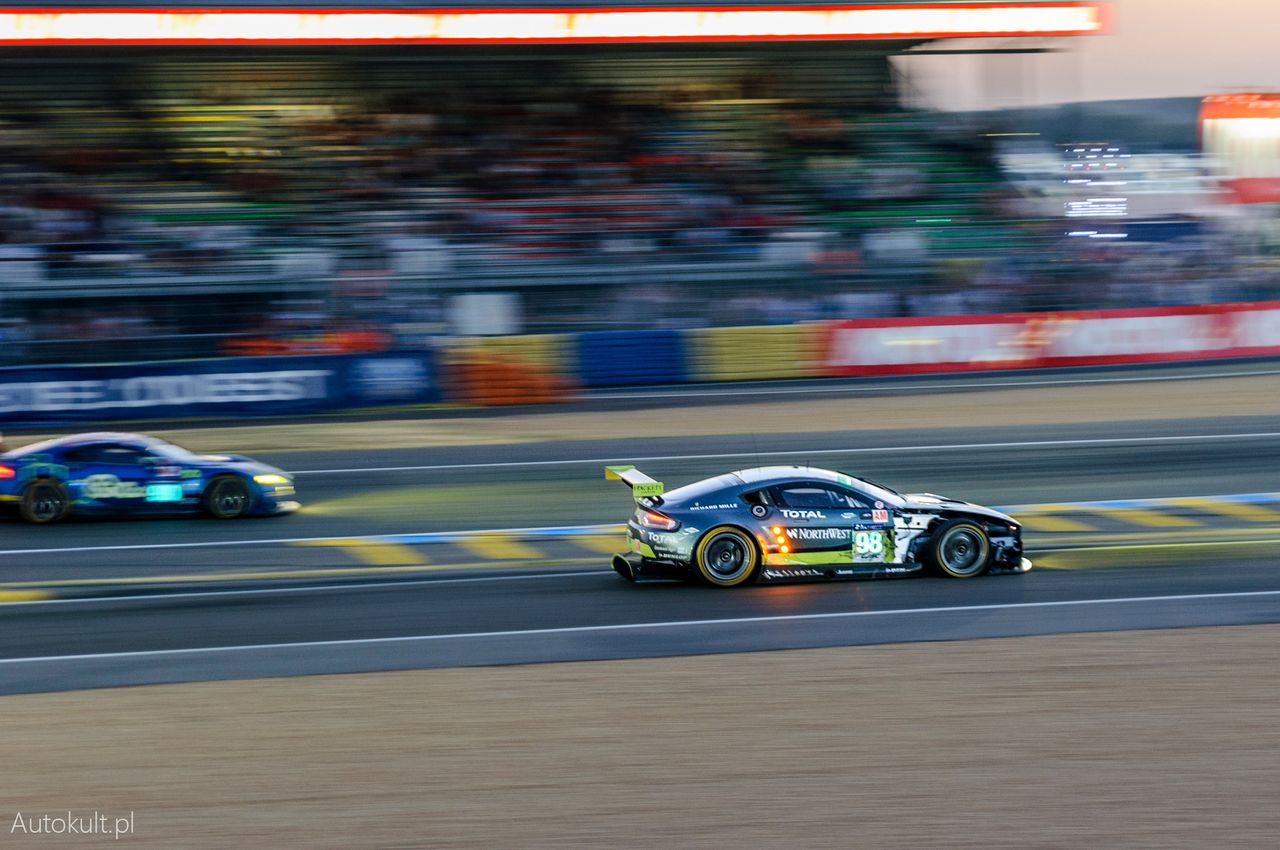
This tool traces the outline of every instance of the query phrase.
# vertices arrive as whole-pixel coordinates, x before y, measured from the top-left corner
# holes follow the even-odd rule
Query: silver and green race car
[[[666,491],[664,485],[631,466],[607,466],[606,477],[626,483],[637,506],[626,527],[630,552],[613,556],[613,568],[627,580],[691,578],[719,587],[733,587],[755,582],[782,582],[908,576],[930,571],[958,579],[990,573],[1025,573],[1033,566],[1023,555],[1020,524],[1010,516],[979,505],[928,494],[902,494],[867,480],[831,470],[794,466],[772,466],[732,472]]]

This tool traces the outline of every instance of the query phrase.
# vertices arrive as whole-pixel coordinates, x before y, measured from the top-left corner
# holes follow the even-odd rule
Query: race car
[[[277,468],[238,455],[199,455],[155,437],[121,433],[86,433],[39,442],[0,455],[0,504],[15,509],[22,519],[32,523],[51,523],[73,515],[142,515],[204,513],[220,519],[290,513],[298,509],[292,477]]]
[[[627,483],[637,506],[627,525],[628,553],[613,556],[613,569],[628,580],[686,578],[725,588],[757,582],[790,582],[906,576],[932,571],[954,578],[970,578],[986,573],[1026,573],[1033,565],[1024,557],[1020,525],[1014,518],[992,509],[931,494],[904,495],[876,483],[836,471],[800,466],[772,466],[731,472],[665,492],[664,485],[631,466],[606,466],[606,478]]]

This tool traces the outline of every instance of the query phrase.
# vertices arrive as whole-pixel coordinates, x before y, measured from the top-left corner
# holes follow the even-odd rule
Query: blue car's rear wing
[[[638,501],[645,498],[653,499],[656,503],[661,503],[661,496],[664,491],[664,484],[637,470],[634,466],[607,466],[605,470],[605,479],[610,480],[621,480],[631,488],[633,498]]]

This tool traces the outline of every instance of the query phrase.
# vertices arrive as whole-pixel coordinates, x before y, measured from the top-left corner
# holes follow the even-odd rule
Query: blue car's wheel
[[[228,475],[214,478],[207,487],[204,494],[204,508],[214,517],[220,519],[233,519],[243,516],[249,509],[252,503],[252,496],[247,485],[240,478]]]
[[[19,504],[19,511],[22,518],[28,522],[40,524],[55,522],[64,518],[70,511],[70,499],[64,487],[54,480],[39,479],[30,483],[23,491]]]

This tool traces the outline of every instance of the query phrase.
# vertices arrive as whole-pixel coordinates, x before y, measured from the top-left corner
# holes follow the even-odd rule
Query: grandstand
[[[1020,17],[1040,4],[916,4],[913,14],[952,15],[932,30],[915,18],[910,32],[871,29],[793,38],[713,35],[691,30],[642,40],[599,28],[581,44],[571,29],[544,39],[477,36],[470,44],[418,35],[371,44],[333,34],[295,44],[242,44],[244,31],[222,40],[170,27],[158,44],[150,31],[76,29],[47,11],[20,30],[1,13],[0,100],[0,269],[11,362],[136,358],[139,338],[152,358],[281,351],[337,351],[416,333],[448,332],[454,295],[491,292],[518,303],[519,330],[527,332],[777,322],[844,316],[1076,306],[1081,291],[1063,294],[1062,281],[1100,265],[1036,267],[1058,237],[1052,222],[1022,208],[981,128],[903,109],[892,55],[967,25],[964,15],[982,13],[985,31],[1037,32]],[[774,3],[775,13],[804,8]]]

